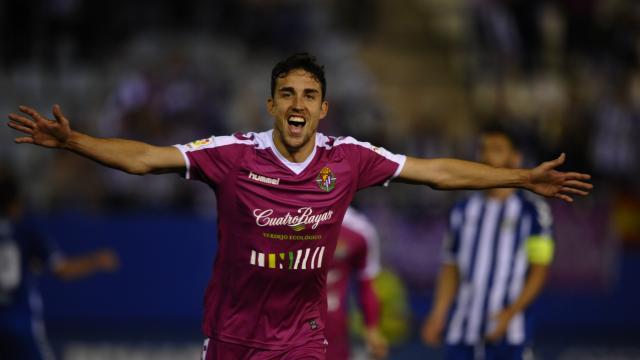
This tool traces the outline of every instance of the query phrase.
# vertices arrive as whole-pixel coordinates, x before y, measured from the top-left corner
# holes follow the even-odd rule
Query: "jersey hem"
[[[204,335],[208,338],[218,341],[230,343],[246,347],[255,348],[263,350],[276,351],[286,350],[295,347],[301,346],[309,343],[315,340],[311,337],[304,340],[296,342],[288,342],[281,345],[277,344],[268,343],[242,338],[226,335],[213,333],[210,335]],[[324,336],[322,338],[317,340],[324,340]]]

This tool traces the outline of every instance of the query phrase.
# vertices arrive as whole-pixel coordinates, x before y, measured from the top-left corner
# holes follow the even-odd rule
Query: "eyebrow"
[[[277,90],[280,92],[290,92],[295,93],[295,89],[292,87],[282,87]],[[312,93],[317,94],[321,93],[320,92],[319,90],[315,89],[308,88],[303,90],[303,93],[308,94]]]

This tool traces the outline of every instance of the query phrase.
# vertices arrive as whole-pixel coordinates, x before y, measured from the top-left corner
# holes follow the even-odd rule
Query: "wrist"
[[[517,169],[517,176],[516,174],[517,179],[516,181],[517,183],[517,187],[528,189],[531,187],[532,181],[531,183],[531,178],[532,170],[528,169]]]
[[[502,311],[505,313],[509,320],[513,318],[520,310],[519,310],[512,306],[506,308]]]
[[[73,150],[76,148],[76,144],[78,144],[79,140],[82,135],[82,134],[72,130],[71,131],[70,133],[65,140],[60,140],[60,148],[67,150]]]

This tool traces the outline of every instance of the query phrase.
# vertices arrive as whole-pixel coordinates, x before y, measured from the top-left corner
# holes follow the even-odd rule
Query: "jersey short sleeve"
[[[251,134],[242,134],[238,133],[230,136],[212,136],[208,138],[194,141],[183,145],[174,145],[182,154],[185,160],[186,168],[185,178],[198,180],[215,185],[221,182],[234,166],[242,154],[247,145],[251,145],[253,143]]]
[[[399,175],[406,161],[406,156],[392,153],[381,147],[374,146],[370,143],[358,141],[351,137],[337,139],[337,144],[348,146],[348,153],[356,163],[358,175],[357,190],[372,186],[387,184],[391,180]]]

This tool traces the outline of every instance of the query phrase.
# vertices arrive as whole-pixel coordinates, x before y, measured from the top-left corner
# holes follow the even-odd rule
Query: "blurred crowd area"
[[[267,0],[177,1],[2,0],[0,6],[0,111],[7,113],[24,103],[49,114],[52,104],[59,103],[75,129],[102,137],[126,137],[165,146],[238,131],[264,131],[273,125],[265,109],[271,66],[292,52],[310,51],[326,66],[330,111],[320,130],[329,135],[348,135],[385,147],[394,152],[427,157],[451,156],[474,159],[478,131],[488,123],[503,122],[518,134],[529,166],[567,152],[567,168],[593,173],[597,191],[571,211],[554,202],[555,213],[588,224],[594,217],[605,223],[601,238],[624,238],[637,246],[640,229],[640,90],[640,3],[632,0],[562,0],[546,1],[478,0],[340,1]],[[128,211],[183,211],[214,215],[213,194],[205,185],[188,183],[176,176],[137,177],[104,168],[64,151],[47,151],[11,143],[15,134],[5,127],[0,132],[0,162],[20,175],[30,207],[40,213],[78,211],[100,214]],[[406,245],[432,253],[439,248],[443,219],[450,204],[463,194],[395,185],[388,189],[367,190],[356,202],[383,225],[383,237],[397,241],[384,252],[390,259]],[[419,258],[407,264],[406,279],[416,274],[418,285],[431,288],[424,280],[424,272],[434,274],[437,258],[428,263]],[[433,242],[419,239],[422,230],[430,232]]]

